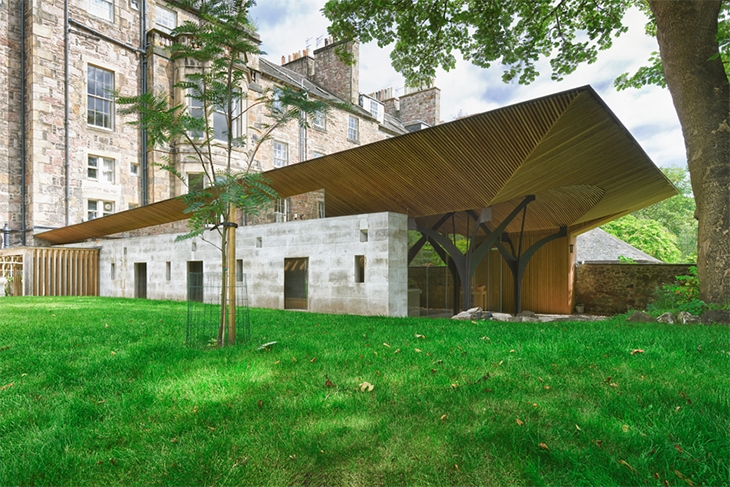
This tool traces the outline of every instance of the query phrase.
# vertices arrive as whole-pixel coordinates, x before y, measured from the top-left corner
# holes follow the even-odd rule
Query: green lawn
[[[182,303],[96,298],[0,298],[0,485],[420,485],[727,485],[730,481],[730,326],[628,324],[618,318],[599,323],[482,323],[324,315],[252,309],[252,342],[223,349],[191,349],[184,346],[186,305]],[[260,343],[278,341],[272,351],[255,351]],[[371,392],[359,390],[365,380],[375,386]]]

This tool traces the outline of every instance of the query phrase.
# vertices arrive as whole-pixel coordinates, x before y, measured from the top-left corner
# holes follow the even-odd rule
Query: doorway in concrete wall
[[[147,299],[147,267],[146,263],[134,263],[135,281],[135,298]]]
[[[200,302],[204,301],[203,283],[204,279],[203,272],[203,261],[187,261],[187,279],[188,301]]]
[[[308,309],[308,258],[291,258],[284,260],[285,267],[284,280],[284,305],[285,309]]]

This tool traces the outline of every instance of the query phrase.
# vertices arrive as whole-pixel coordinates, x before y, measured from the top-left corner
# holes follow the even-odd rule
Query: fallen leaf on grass
[[[632,355],[643,353],[644,353],[644,350],[639,348],[640,349],[634,349],[629,353]]]
[[[459,468],[457,464],[454,464],[454,466],[455,470],[459,470]]]
[[[391,346],[387,343],[384,342],[383,345],[384,346],[388,348],[391,348]]]
[[[317,357],[315,357],[311,359],[310,362],[310,363],[314,363],[317,359]]]
[[[676,450],[680,453],[683,453],[683,450],[681,446],[677,444],[675,444],[673,445]]]
[[[113,356],[117,355],[115,351],[112,351],[110,352],[112,356]]]
[[[630,427],[628,425],[624,424],[622,427],[622,431],[625,433],[629,431]]]
[[[258,400],[257,404],[259,408],[259,409],[263,409],[263,400]]]
[[[366,381],[363,381],[359,386],[359,387],[362,392],[369,392],[373,391],[374,387],[374,385]]]
[[[422,351],[422,350],[417,348],[413,349],[416,351],[414,352],[421,353]]]
[[[452,389],[456,389],[460,386],[458,384],[454,383],[452,383],[451,386]]]
[[[518,418],[516,418],[516,424],[519,426],[524,426],[525,423]]]
[[[446,420],[447,418],[447,414],[443,414],[440,418],[440,422],[441,420],[442,422]]]
[[[551,390],[551,386],[547,385],[543,387],[545,388],[543,389],[547,390]]]
[[[437,373],[437,370],[435,369],[430,369],[433,374]]]
[[[425,339],[425,336],[421,334],[416,333],[414,336],[416,337],[414,338],[421,339]]]
[[[668,481],[668,480],[665,479],[663,482],[663,485],[666,487],[670,487],[670,485]]]
[[[677,406],[674,411],[675,413],[679,412],[679,411],[681,408],[681,406]]]
[[[618,463],[625,466],[631,470],[632,472],[636,473],[636,470],[624,460],[623,461],[622,459],[618,461]]]
[[[297,361],[296,357],[292,357],[292,362],[296,363]]]
[[[276,365],[280,363],[280,360],[278,360],[274,362],[274,365]]]
[[[595,440],[594,438],[593,443],[600,448],[601,446],[602,448],[603,440]]]
[[[179,442],[178,441],[178,439],[177,438],[174,438],[170,439],[170,442],[175,443]]]
[[[9,388],[14,386],[14,383],[11,383],[4,385],[0,387],[0,391],[5,390]]]
[[[547,452],[551,452],[551,451],[547,444],[543,443],[539,443],[538,446],[539,447],[543,449],[549,451]]]
[[[578,426],[580,425],[575,424],[575,426],[578,431],[582,431],[580,427]]]
[[[614,382],[613,382],[608,385],[611,387],[618,387],[618,384]]]
[[[515,351],[516,350],[512,349],[508,352],[511,353],[515,353]]]
[[[396,354],[400,352],[401,351],[400,349],[396,349],[394,352],[394,354]]]
[[[325,387],[335,387],[335,385],[327,376],[326,378]]]

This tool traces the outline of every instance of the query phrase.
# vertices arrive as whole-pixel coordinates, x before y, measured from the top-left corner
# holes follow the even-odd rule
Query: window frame
[[[355,142],[359,142],[359,118],[352,115],[348,115],[347,137],[348,141]],[[354,126],[352,125],[354,121]]]
[[[288,144],[284,142],[274,140],[272,146],[273,144],[273,164],[275,168],[285,167],[289,165],[288,148]],[[279,150],[277,150],[277,146],[283,147],[283,152],[284,158],[277,157],[277,152],[282,152]],[[277,161],[284,161],[280,164],[277,164]]]
[[[95,155],[87,155],[87,179],[96,181],[102,183],[114,184],[115,180],[115,159],[107,157]],[[93,177],[91,174],[92,170],[94,173]],[[94,162],[92,165],[92,159]]]
[[[88,0],[87,7],[87,12],[95,17],[114,23],[114,11],[115,7],[114,0]],[[108,15],[99,8],[99,4],[104,4],[108,5]]]
[[[87,64],[87,126],[100,129],[113,131],[115,118],[114,101],[115,72],[92,64]],[[97,84],[98,72],[104,74],[109,73],[111,83],[107,85],[104,78],[101,82],[101,94]],[[103,124],[103,119],[108,117],[108,126]],[[96,123],[101,116],[102,124],[100,125]],[[92,84],[92,74],[94,75]],[[108,111],[104,110],[108,107]]]
[[[226,108],[215,106],[213,110],[212,117],[213,140],[219,142],[228,142],[226,135],[227,124],[226,121]],[[235,139],[241,137],[242,127],[242,109],[243,105],[242,100],[242,92],[238,89],[234,90],[237,94],[234,99],[233,115],[234,119],[232,122],[233,138]],[[220,135],[226,138],[218,138],[218,131],[216,128],[216,120],[222,120],[224,124]]]
[[[176,11],[172,9],[166,7],[156,3],[155,18],[155,24],[158,29],[159,30],[168,34],[174,29],[178,26],[178,16]],[[160,20],[163,19],[169,20],[170,19],[160,15],[162,13],[167,14],[171,14],[171,18],[173,21],[172,27],[164,23],[161,23]]]
[[[316,130],[326,131],[326,113],[322,110],[318,110],[312,113],[312,125]],[[317,122],[321,119],[321,123]]]

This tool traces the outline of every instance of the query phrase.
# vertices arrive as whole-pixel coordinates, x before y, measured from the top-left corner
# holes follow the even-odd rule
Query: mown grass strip
[[[97,298],[3,298],[0,302],[0,485],[223,485],[348,484],[613,485],[724,485],[729,480],[730,382],[730,330],[727,326],[630,324],[620,318],[596,323],[481,323],[327,315],[252,309],[252,342],[224,349],[191,349],[184,346],[185,303]],[[278,341],[270,350],[257,351],[259,344]],[[360,390],[364,381],[374,386],[371,392]]]

